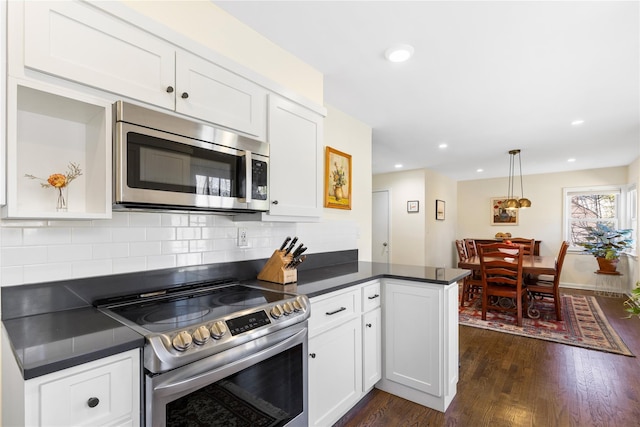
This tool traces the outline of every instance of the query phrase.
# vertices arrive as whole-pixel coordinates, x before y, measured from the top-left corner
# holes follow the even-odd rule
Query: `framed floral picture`
[[[506,210],[505,205],[508,197],[495,197],[491,199],[490,207],[491,205],[491,225],[518,225],[518,210]]]
[[[352,197],[352,156],[327,146],[325,152],[325,178],[324,201],[324,206],[329,208],[346,209],[351,209]]]

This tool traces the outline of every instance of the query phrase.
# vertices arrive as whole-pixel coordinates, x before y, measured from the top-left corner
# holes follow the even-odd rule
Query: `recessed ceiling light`
[[[441,143],[440,145],[439,143],[439,148],[442,149],[449,147],[447,146],[449,145],[445,143]]]
[[[404,166],[401,164],[395,164],[394,167],[397,168],[401,168]]]
[[[476,172],[480,172],[478,173],[485,171],[481,168],[480,168],[476,170]]]
[[[583,124],[584,122],[584,120],[580,119],[576,120],[575,120],[571,122],[571,125],[574,126],[578,126]]]
[[[570,162],[574,162],[577,160],[574,158],[570,158],[566,161]]]
[[[414,52],[414,48],[412,46],[405,44],[400,44],[394,46],[390,48],[385,51],[385,55],[386,59],[392,62],[402,62],[406,61],[410,59]]]

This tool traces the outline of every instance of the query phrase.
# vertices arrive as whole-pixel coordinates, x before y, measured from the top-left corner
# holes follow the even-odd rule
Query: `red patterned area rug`
[[[635,357],[609,323],[597,302],[595,297],[582,295],[562,295],[563,322],[555,321],[555,312],[552,301],[547,300],[535,301],[535,307],[540,311],[540,317],[536,319],[524,318],[522,327],[518,327],[515,322],[515,316],[510,313],[488,310],[486,321],[481,320],[481,298],[477,299],[469,305],[459,308],[459,324],[545,340],[612,353]]]

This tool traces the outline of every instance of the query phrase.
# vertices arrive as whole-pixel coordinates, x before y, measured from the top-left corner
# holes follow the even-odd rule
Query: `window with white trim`
[[[611,187],[574,188],[564,189],[565,208],[564,213],[565,221],[564,228],[565,240],[569,241],[572,249],[577,250],[583,250],[578,244],[586,241],[589,227],[594,227],[599,223],[603,223],[615,229],[621,228],[622,219],[621,198],[622,190],[621,186]]]
[[[636,242],[638,234],[638,219],[637,217],[638,207],[637,188],[634,184],[627,190],[627,213],[628,223],[626,227],[633,230],[632,234],[633,242],[633,246],[630,251],[633,255],[637,253],[637,242]]]

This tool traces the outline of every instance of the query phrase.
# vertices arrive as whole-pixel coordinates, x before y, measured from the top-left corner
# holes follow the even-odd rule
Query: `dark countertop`
[[[314,269],[298,271],[298,283],[286,285],[284,290],[291,290],[311,298],[376,279],[385,278],[391,278],[408,280],[433,284],[446,285],[457,282],[470,274],[469,270],[453,268],[442,268],[378,263],[364,262],[352,262]],[[247,282],[275,289],[282,288],[282,285],[256,280]]]
[[[91,307],[87,307],[20,318],[4,320],[3,324],[11,343],[12,349],[25,380],[54,372],[136,348],[141,348],[144,344],[144,337],[110,317]]]
[[[4,319],[3,324],[11,343],[12,349],[21,369],[25,380],[136,348],[142,348],[145,342],[143,336],[94,308],[90,306]],[[284,286],[252,279],[242,281],[248,284],[256,284],[277,290],[292,291],[306,295],[311,298],[379,278],[390,278],[403,279],[434,284],[447,285],[456,282],[469,274],[469,270],[386,264],[354,261],[298,271],[298,283]],[[68,284],[60,284],[57,288],[40,286],[35,288],[35,295],[56,294],[55,290],[68,287]],[[16,300],[26,301],[20,293],[12,297]]]

